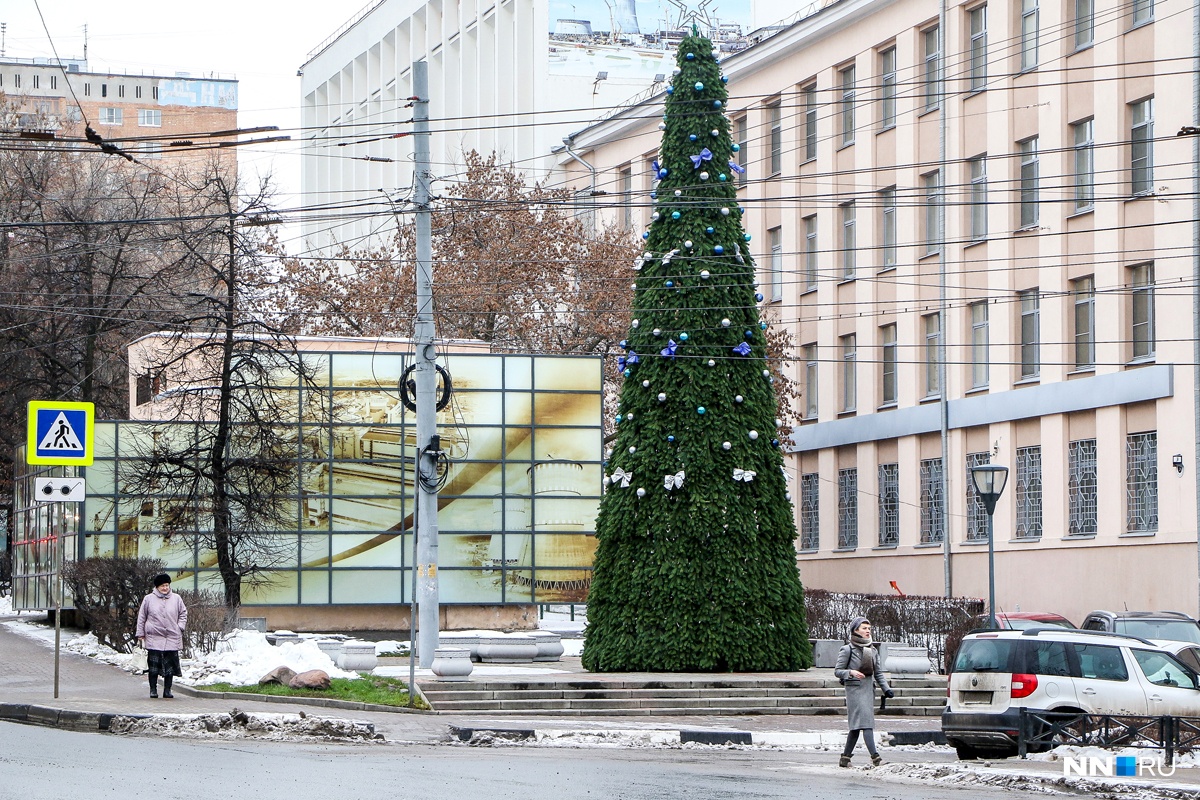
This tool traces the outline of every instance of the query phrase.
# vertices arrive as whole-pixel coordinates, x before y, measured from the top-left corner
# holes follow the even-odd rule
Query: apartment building
[[[0,58],[0,95],[10,106],[18,128],[25,131],[62,131],[63,135],[82,137],[84,125],[88,124],[101,136],[142,161],[209,158],[210,152],[197,150],[193,143],[201,134],[237,129],[238,84],[235,79],[215,77],[195,78],[183,72],[172,77],[89,71],[86,59],[32,59]],[[236,163],[231,150],[221,153],[232,165]]]
[[[803,388],[788,466],[793,477],[798,557],[805,585],[838,590],[988,597],[988,515],[969,478],[971,467],[987,463],[1008,467],[1008,483],[993,514],[997,608],[1058,611],[1078,621],[1095,607],[1197,611],[1197,301],[1198,293],[1196,137],[1174,135],[1195,120],[1197,11],[1185,0],[839,0],[722,62],[730,87],[729,110],[746,173],[739,188],[768,319],[789,329],[795,345],[792,375]],[[596,168],[613,201],[608,211],[637,233],[649,222],[662,95],[574,134],[575,152]],[[561,181],[577,187],[592,177],[564,156]]]

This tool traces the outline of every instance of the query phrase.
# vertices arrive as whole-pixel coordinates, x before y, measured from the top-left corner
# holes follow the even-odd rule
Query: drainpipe
[[[949,435],[947,365],[947,340],[948,336],[946,251],[948,247],[946,232],[947,152],[948,95],[945,89],[945,76],[947,28],[946,0],[941,0],[939,7],[939,107],[939,179],[941,186],[939,209],[941,235],[943,240],[939,249],[939,315],[940,325],[938,366],[940,393],[939,405],[942,473],[944,581],[945,596],[953,597],[951,554],[952,542],[949,508],[951,502],[950,483]]]
[[[583,159],[572,150],[573,140],[572,136],[563,137],[563,141],[567,154],[590,171],[591,179],[591,197],[597,196],[597,173],[596,168]]]
[[[1193,160],[1193,346],[1194,350],[1193,365],[1194,380],[1193,395],[1195,430],[1195,442],[1192,461],[1196,484],[1196,517],[1198,572],[1200,574],[1200,459],[1200,384],[1200,136],[1192,136]],[[1194,4],[1193,26],[1193,114],[1200,112],[1200,4]],[[1200,594],[1200,575],[1198,574],[1198,594]]]

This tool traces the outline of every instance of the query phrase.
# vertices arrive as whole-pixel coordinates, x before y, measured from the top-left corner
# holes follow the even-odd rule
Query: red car
[[[1023,630],[1035,627],[1055,626],[1070,629],[1074,629],[1078,627],[1061,615],[1050,612],[1001,612],[996,614],[997,629]],[[980,615],[977,619],[981,627],[986,627],[989,623],[988,615]]]

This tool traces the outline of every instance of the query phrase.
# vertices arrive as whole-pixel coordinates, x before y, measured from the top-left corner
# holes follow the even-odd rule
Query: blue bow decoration
[[[631,365],[639,363],[639,357],[636,352],[631,349],[628,354],[627,360],[627,364]]]
[[[728,163],[729,167],[735,172],[739,174],[745,174],[746,169],[732,159]]]
[[[733,352],[743,356],[749,355],[751,351],[751,347],[747,342],[743,342],[732,349]]]
[[[667,346],[660,353],[662,356],[674,359],[676,354],[677,344],[674,339],[669,339]]]
[[[631,366],[639,362],[639,356],[633,350],[629,350],[628,356],[623,355],[618,357],[618,369],[623,371],[627,366]]]
[[[658,160],[652,160],[652,172],[654,177],[657,178],[660,170],[660,166]]]
[[[703,161],[711,161],[713,157],[712,153],[708,148],[704,148],[698,155],[689,156],[692,160],[694,169],[698,169]]]

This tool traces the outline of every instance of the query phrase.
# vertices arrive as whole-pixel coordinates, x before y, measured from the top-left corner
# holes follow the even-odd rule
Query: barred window
[[[1147,432],[1127,435],[1127,532],[1155,532],[1158,528],[1157,453],[1157,432]]]
[[[839,469],[838,486],[839,499],[838,504],[838,549],[853,549],[858,547],[858,501],[857,468]]]
[[[1081,535],[1094,534],[1098,531],[1097,514],[1097,488],[1098,484],[1097,467],[1097,444],[1095,438],[1069,442],[1068,454],[1068,502],[1069,506],[1068,535]]]
[[[1040,445],[1016,449],[1016,538],[1035,539],[1042,537],[1042,483],[1041,450]]]
[[[808,473],[801,476],[800,490],[801,510],[801,550],[812,551],[819,549],[819,473]]]
[[[941,458],[921,460],[920,465],[920,478],[921,520],[920,539],[922,543],[934,543],[943,541],[945,532],[945,506],[943,490],[943,466]]]
[[[897,463],[879,464],[878,476],[879,547],[896,546],[899,541],[899,487]]]
[[[966,466],[967,510],[967,522],[966,541],[986,541],[988,533],[988,515],[984,504],[976,489],[972,474],[973,468],[990,463],[990,452],[967,453]]]

